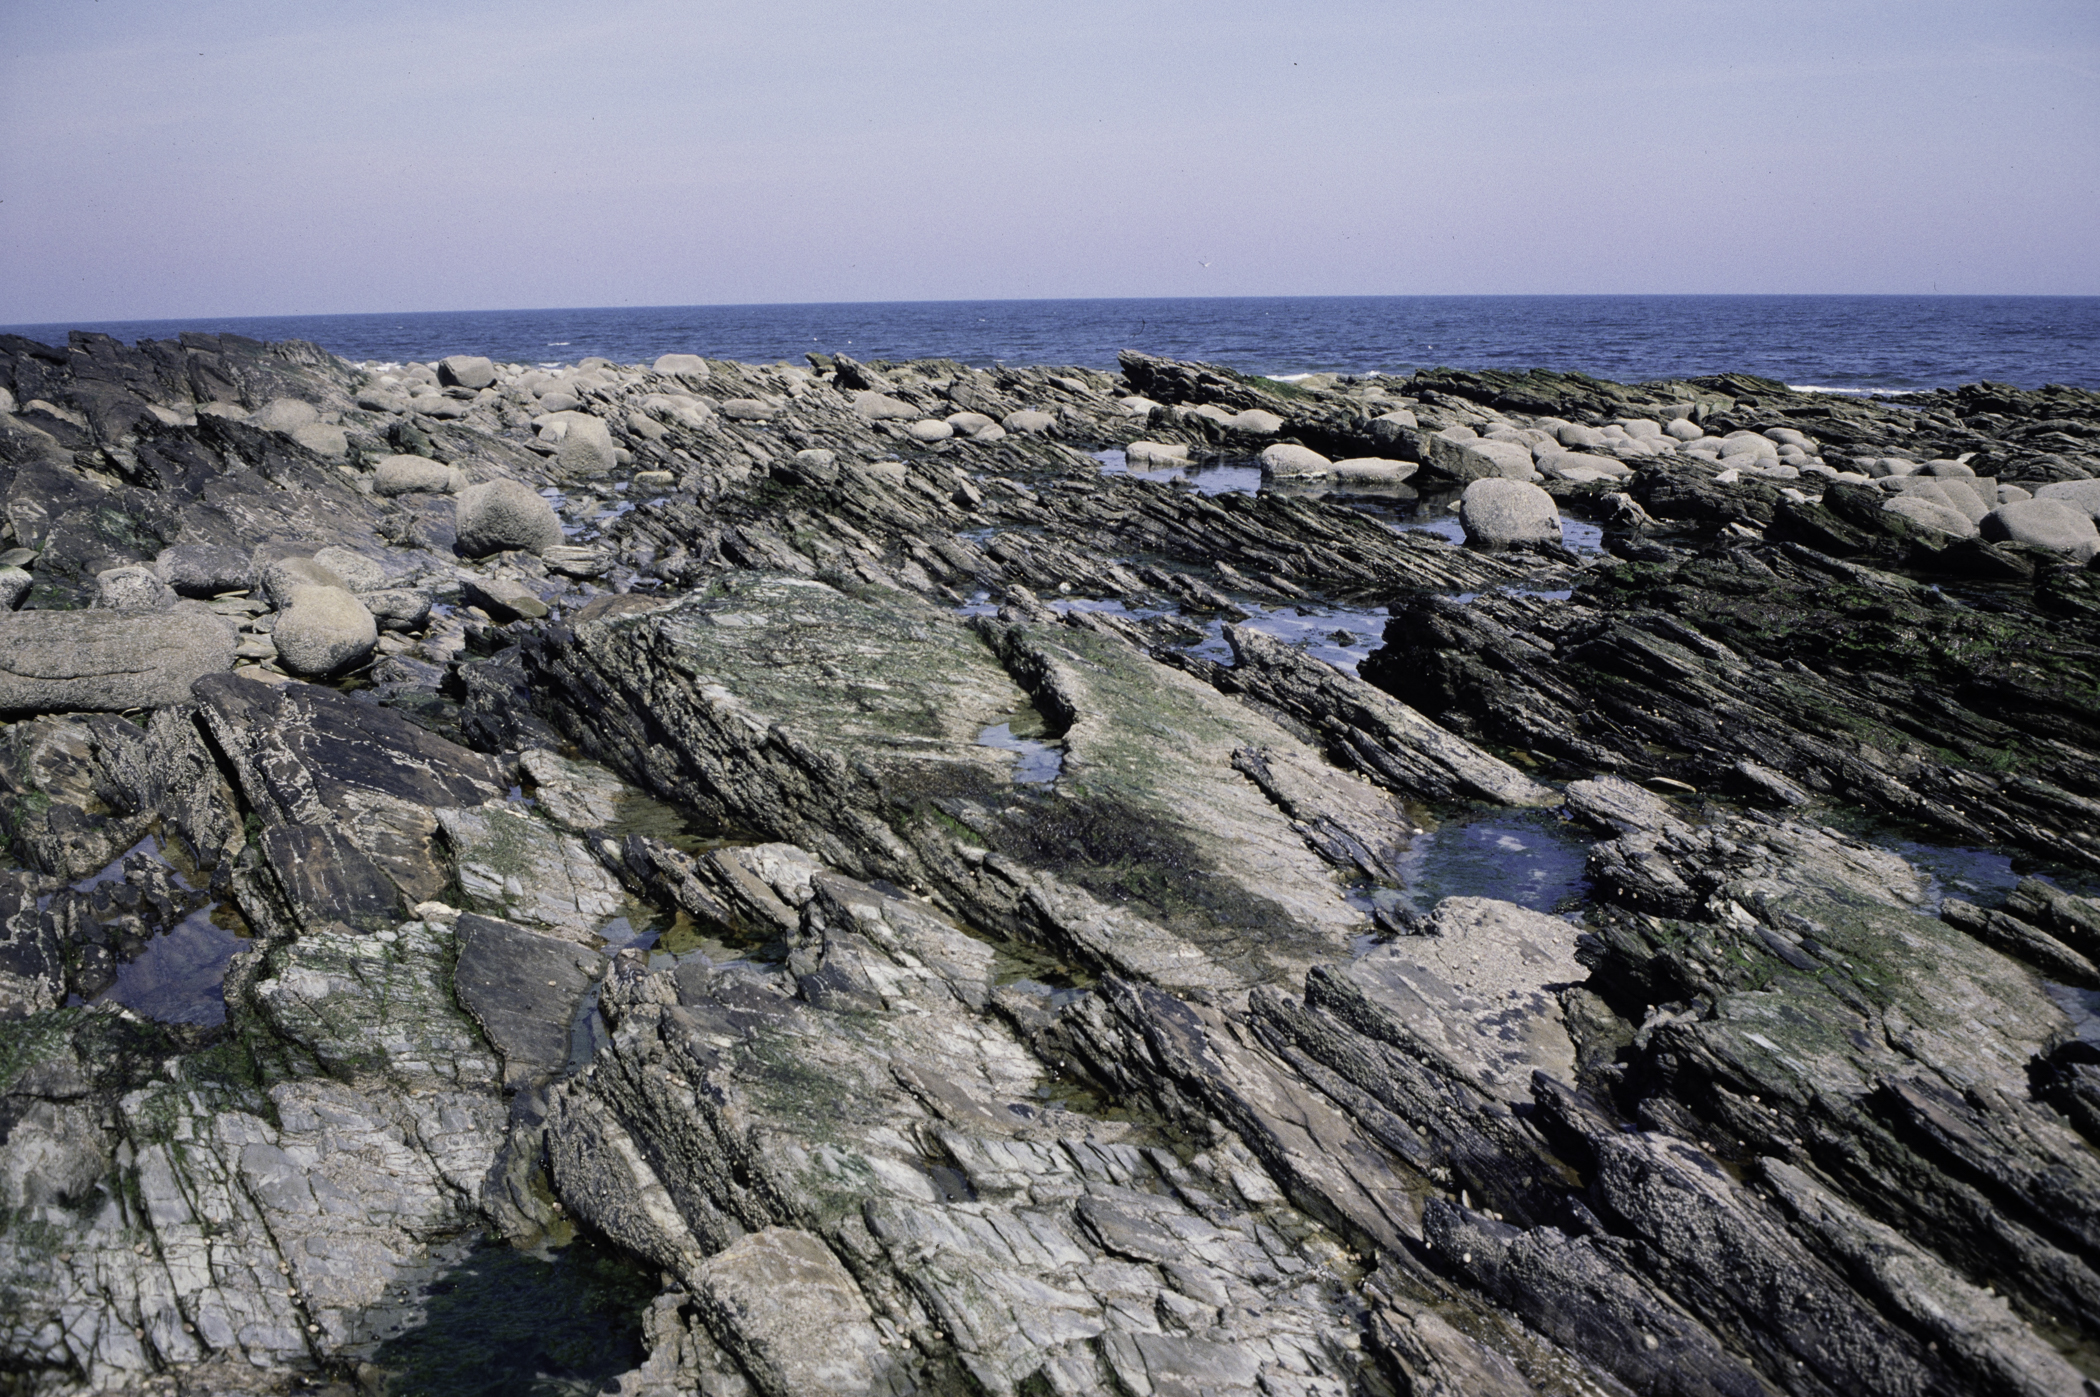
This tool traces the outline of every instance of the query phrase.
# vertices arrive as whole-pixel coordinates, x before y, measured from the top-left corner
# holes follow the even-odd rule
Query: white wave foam
[[[1889,388],[1861,388],[1813,385],[1787,384],[1791,391],[1807,393],[1822,393],[1847,396],[1874,397],[1893,396],[1926,390]]]

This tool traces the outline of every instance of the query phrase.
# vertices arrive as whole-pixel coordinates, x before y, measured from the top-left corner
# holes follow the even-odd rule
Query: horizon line
[[[2094,293],[1889,292],[1497,292],[1493,293],[1341,293],[1216,296],[1107,296],[928,298],[902,300],[768,301],[515,307],[480,307],[420,310],[278,312],[267,314],[198,313],[178,315],[84,318],[0,323],[0,333],[59,327],[90,330],[99,325],[172,325],[190,321],[271,321],[405,316],[510,315],[618,312],[783,309],[852,306],[1037,305],[1116,303],[1187,303],[1257,301],[1472,300],[1540,300],[1545,299],[1638,300],[1924,299],[1941,300],[2100,300]]]

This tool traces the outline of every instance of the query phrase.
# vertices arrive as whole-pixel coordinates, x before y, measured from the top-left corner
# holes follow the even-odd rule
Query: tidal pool
[[[1399,864],[1413,908],[1426,914],[1443,897],[1468,896],[1495,898],[1549,913],[1569,911],[1580,904],[1589,889],[1583,868],[1592,837],[1581,827],[1549,811],[1514,811],[1484,808],[1448,816],[1414,839]]]
[[[641,1315],[659,1290],[651,1270],[581,1235],[566,1245],[535,1255],[498,1243],[484,1243],[401,1301],[402,1326],[380,1337],[369,1360],[383,1375],[378,1390],[389,1397],[565,1397],[602,1391],[611,1379],[639,1365],[644,1356]]]

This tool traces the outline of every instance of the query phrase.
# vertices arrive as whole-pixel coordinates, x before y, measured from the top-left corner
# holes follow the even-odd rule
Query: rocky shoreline
[[[348,364],[309,345],[201,335],[131,347],[83,333],[61,348],[0,336],[0,816],[0,1392],[443,1391],[418,1363],[478,1245],[543,1268],[587,1251],[618,1272],[615,1357],[545,1359],[541,1387],[642,1393],[2087,1394],[2100,1371],[2100,570],[2100,393],[1983,384],[1886,402],[1843,399],[1738,375],[1628,386],[1544,371],[1281,382],[1128,353],[1119,372],[834,359],[764,366],[669,354],[650,365]],[[1456,896],[1426,896],[1423,851],[1520,815],[1584,854],[1574,893],[1527,892],[1509,834]],[[1941,846],[1981,852],[1966,883],[1934,876]]]

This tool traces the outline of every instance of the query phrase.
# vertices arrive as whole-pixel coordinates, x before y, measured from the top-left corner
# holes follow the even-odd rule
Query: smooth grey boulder
[[[255,425],[271,430],[287,433],[318,422],[318,411],[312,403],[297,398],[282,397],[271,400],[249,416],[248,420]]]
[[[97,574],[94,607],[115,610],[150,610],[166,606],[174,600],[174,594],[149,565],[131,564],[101,571]]]
[[[1332,477],[1339,483],[1368,484],[1397,484],[1411,478],[1420,468],[1418,463],[1371,457],[1357,457],[1335,461],[1331,468]]]
[[[491,359],[482,356],[454,355],[440,360],[437,367],[438,379],[441,385],[480,389],[490,387],[495,383],[495,371]]]
[[[2100,551],[2100,534],[2093,517],[2070,500],[2041,498],[2004,504],[1986,514],[1977,525],[1982,538],[1995,542],[2012,542],[2052,549],[2083,563]]]
[[[1040,435],[1047,434],[1055,430],[1057,419],[1050,412],[1034,409],[1024,409],[1010,414],[1003,419],[1000,424],[1006,431],[1014,433]]]
[[[852,399],[853,410],[864,419],[871,421],[894,420],[915,420],[921,415],[919,409],[897,398],[871,390],[855,392]]]
[[[1323,478],[1330,474],[1331,461],[1326,456],[1296,443],[1277,443],[1265,448],[1260,454],[1261,469],[1265,476],[1280,478]]]
[[[1536,469],[1547,478],[1572,480],[1580,482],[1602,479],[1622,479],[1632,475],[1632,468],[1614,458],[1588,453],[1562,451],[1540,455],[1536,461]]]
[[[15,565],[0,566],[0,610],[11,610],[18,604],[34,583],[33,577],[27,570]]]
[[[1271,436],[1280,431],[1284,425],[1282,417],[1263,409],[1249,408],[1231,416],[1225,425],[1243,434],[1257,436]]]
[[[1133,469],[1157,468],[1188,465],[1190,458],[1188,445],[1181,443],[1163,443],[1147,441],[1132,441],[1125,446],[1126,464]]]
[[[273,606],[282,609],[290,605],[295,589],[302,587],[332,587],[348,591],[351,585],[339,574],[311,556],[294,556],[275,559],[261,567],[260,585],[265,596]]]
[[[251,590],[257,584],[257,569],[251,556],[236,549],[204,544],[177,544],[164,549],[156,557],[154,567],[161,579],[183,597],[210,598],[224,593]]]
[[[417,492],[439,493],[454,492],[464,487],[464,475],[455,468],[425,457],[410,455],[392,455],[380,461],[373,478],[373,494],[385,497]]]
[[[1978,527],[1966,515],[1949,505],[1926,496],[1906,494],[1889,499],[1882,507],[1885,512],[1898,515],[1915,524],[1957,537],[1975,537]]]
[[[341,426],[317,422],[313,422],[294,428],[290,434],[295,442],[321,456],[337,459],[347,457],[349,449],[347,434]]]
[[[439,420],[452,420],[466,417],[471,410],[470,403],[435,392],[427,392],[414,397],[409,404],[411,411]]]
[[[956,429],[945,420],[928,418],[913,422],[907,429],[909,435],[921,442],[932,443],[947,440],[956,435]]]
[[[370,656],[378,640],[375,618],[355,596],[341,587],[304,585],[293,588],[290,601],[271,634],[281,666],[289,673],[308,678],[331,676],[346,671]]]
[[[1721,440],[1720,447],[1722,460],[1732,460],[1742,456],[1759,457],[1777,461],[1779,452],[1776,443],[1761,434],[1747,431],[1732,432]]]
[[[562,542],[561,524],[551,504],[519,481],[502,479],[471,486],[460,493],[457,514],[457,551],[473,558],[502,551],[519,550],[537,554]]]
[[[710,370],[705,359],[700,355],[684,353],[668,353],[658,356],[652,366],[653,372],[691,382],[705,382],[710,376]]]
[[[2100,521],[2100,480],[2075,480],[2045,484],[2033,492],[2033,499],[2061,501],[2083,510],[2094,518]]]
[[[390,588],[363,592],[358,598],[372,615],[376,624],[383,630],[399,632],[414,632],[422,629],[428,621],[433,604],[431,596],[421,591],[404,588]]]
[[[995,420],[984,414],[972,411],[960,411],[948,415],[944,419],[957,435],[974,436],[988,428],[997,427]]]
[[[1995,483],[1989,486],[1990,497],[1987,501],[1974,478],[1909,476],[1892,479],[1881,487],[1895,495],[1924,499],[1947,507],[1962,515],[1972,526],[1997,505]]]
[[[1466,481],[1498,477],[1522,481],[1535,480],[1538,476],[1530,448],[1522,443],[1482,439],[1463,426],[1418,436],[1418,448],[1426,468],[1452,479]]]
[[[565,415],[567,427],[560,440],[555,457],[557,467],[565,474],[575,476],[597,476],[610,471],[619,463],[608,424],[601,419],[587,414],[574,413]]]
[[[377,562],[363,554],[341,546],[331,546],[319,550],[313,556],[313,561],[335,573],[349,590],[358,593],[384,587],[387,579],[385,569]]]
[[[735,421],[766,422],[776,414],[776,408],[770,403],[758,398],[740,397],[727,399],[720,403],[719,410],[722,416]]]
[[[1469,547],[1496,549],[1542,542],[1559,542],[1563,536],[1557,507],[1551,496],[1538,486],[1515,480],[1489,478],[1476,480],[1467,486],[1460,499],[1460,519]]]
[[[202,676],[231,669],[237,639],[233,629],[207,613],[178,610],[137,613],[89,610],[15,612],[0,616],[0,711],[11,714],[78,711],[116,712],[186,703],[191,684]]]

